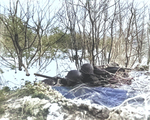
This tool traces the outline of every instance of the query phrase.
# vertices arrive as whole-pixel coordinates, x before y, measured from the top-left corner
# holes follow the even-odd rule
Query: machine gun
[[[60,85],[61,84],[66,85],[67,83],[65,78],[57,77],[51,77],[49,76],[36,73],[33,74],[36,76],[38,76],[46,78],[47,79],[42,80],[42,82],[44,82],[46,84],[54,86],[55,85]]]

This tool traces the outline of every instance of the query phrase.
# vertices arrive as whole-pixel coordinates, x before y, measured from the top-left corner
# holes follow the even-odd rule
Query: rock
[[[122,119],[119,114],[112,112],[111,112],[108,119],[106,120],[122,120]]]

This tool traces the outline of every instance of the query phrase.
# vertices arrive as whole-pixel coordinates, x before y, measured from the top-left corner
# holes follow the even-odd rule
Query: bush
[[[42,99],[48,99],[46,100],[50,99],[45,95],[42,93],[34,93],[32,96],[32,98],[37,98],[35,97]]]
[[[1,89],[0,92],[0,102],[1,102],[5,100],[5,96],[3,91]]]
[[[6,87],[3,87],[2,91],[7,92],[5,93],[10,92],[10,88],[8,86],[4,86]]]
[[[0,72],[1,74],[5,72],[0,68]]]
[[[4,108],[0,107],[0,115],[3,114],[4,114],[5,110]]]

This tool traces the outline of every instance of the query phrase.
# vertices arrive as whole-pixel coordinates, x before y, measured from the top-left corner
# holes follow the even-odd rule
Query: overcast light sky
[[[44,7],[44,4],[47,2],[53,3],[53,7],[56,9],[60,8],[58,7],[61,6],[62,1],[65,1],[63,0],[20,0],[20,2],[24,4],[25,5],[27,1],[31,2],[35,4],[38,2],[36,1],[38,1],[39,4],[40,2],[41,7]],[[0,0],[0,5],[2,6],[4,6],[7,7],[5,6],[9,7],[9,1],[13,1],[11,2],[16,1],[18,0]],[[140,3],[141,7],[143,4],[144,3],[148,6],[150,6],[150,0],[134,0],[136,3]],[[132,0],[122,0],[124,1],[128,1],[129,2],[134,1]],[[116,0],[112,0],[110,1],[114,1]]]
[[[47,2],[45,1],[55,2],[56,4],[56,9],[58,6],[58,4],[62,3],[60,2],[64,0],[19,0],[23,3],[25,3],[27,1],[31,2],[35,2],[39,1],[41,4]],[[9,5],[9,2],[10,0],[4,0],[0,0],[0,4],[6,6],[4,5]],[[140,2],[138,3],[143,2],[147,4],[150,5],[150,0],[133,0],[136,2]],[[132,0],[122,0],[125,1],[134,1]],[[12,0],[10,1],[18,1],[16,0]]]

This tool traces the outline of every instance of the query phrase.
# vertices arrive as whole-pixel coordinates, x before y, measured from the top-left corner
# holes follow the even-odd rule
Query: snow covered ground
[[[130,85],[123,85],[119,87],[119,89],[128,91],[127,93],[128,99],[127,99],[120,105],[114,108],[108,108],[113,111],[120,111],[119,117],[120,116],[128,116],[128,118],[132,115],[128,113],[132,113],[134,117],[136,116],[135,120],[147,120],[150,115],[150,72],[148,71],[132,71],[129,73],[131,78],[132,77],[133,77],[132,84]],[[48,76],[52,76],[61,75],[61,77],[65,77],[68,71],[71,70],[76,69],[75,64],[68,59],[67,58],[65,59],[57,59],[57,61],[52,61],[50,65],[42,71],[41,72],[37,66],[34,66],[29,69],[30,76],[26,76],[24,71],[18,71],[15,73],[16,71],[2,67],[0,68],[5,72],[1,74],[0,75],[0,85],[1,87],[5,86],[9,86],[10,88],[21,87],[21,85],[24,85],[25,81],[31,81],[29,82],[37,81],[45,79],[43,78],[34,76],[34,73],[40,73]],[[87,100],[87,101],[79,99],[74,99],[76,100],[71,101],[77,104],[86,104],[89,106],[93,106],[97,108],[100,108],[101,106],[95,104],[91,104],[91,102]],[[146,64],[146,59],[144,59],[141,64],[144,65]],[[117,112],[115,112],[115,114],[112,114],[113,118],[116,113]]]
[[[40,111],[36,112],[37,108],[34,106],[40,106],[38,110],[42,110],[40,108],[45,108],[48,109],[47,120],[64,120],[64,116],[67,120],[78,120],[80,119],[85,120],[89,119],[90,120],[102,120],[99,118],[107,118],[104,120],[149,120],[150,116],[150,73],[146,71],[133,71],[129,73],[134,78],[131,85],[124,85],[119,88],[119,89],[128,91],[128,94],[127,92],[128,97],[123,103],[118,106],[111,108],[102,105],[94,104],[89,100],[75,99],[69,100],[71,99],[66,99],[62,97],[60,93],[56,91],[53,91],[50,86],[49,90],[41,84],[39,85],[41,86],[33,86],[37,89],[38,87],[43,90],[40,91],[46,90],[45,93],[46,95],[49,94],[50,100],[47,100],[35,98],[31,98],[31,96],[29,96],[17,99],[11,99],[9,100],[11,101],[13,100],[13,102],[9,102],[8,103],[10,110],[6,110],[8,112],[11,110],[14,110],[13,106],[18,107],[16,106],[20,106],[21,108],[27,104],[32,104],[30,105],[37,104],[32,107],[32,109],[34,113],[32,116],[27,116],[28,120],[35,120],[36,118],[34,114],[36,114]],[[0,120],[3,120],[5,117],[7,120],[8,116],[7,114],[4,118],[0,118]],[[10,114],[11,117],[14,114]],[[43,106],[41,107],[41,103]],[[67,108],[66,110],[66,106],[67,104]]]
[[[150,117],[150,72],[148,71],[132,71],[129,73],[131,78],[132,77],[133,77],[132,84],[130,85],[123,85],[119,87],[119,89],[128,91],[127,94],[128,97],[123,103],[116,107],[112,108],[108,108],[110,112],[109,117],[107,120],[113,120],[114,117],[116,120],[120,118],[122,118],[127,119],[132,118],[132,120],[148,120]],[[25,72],[21,71],[22,72],[18,71],[17,72],[16,74],[14,70],[4,69],[4,73],[0,75],[1,84],[6,85],[12,88],[16,86],[19,87],[24,84],[25,81],[28,80],[32,82],[36,80],[42,80],[43,78],[38,77],[34,76],[34,73],[41,73],[50,76],[54,76],[58,74],[60,72],[64,78],[65,74],[66,75],[68,70],[72,69],[76,69],[74,65],[74,63],[70,63],[70,61],[66,59],[64,61],[62,60],[55,62],[53,61],[44,72],[41,72],[35,67],[29,69],[30,75],[31,76],[25,76]],[[71,101],[79,106],[82,104],[86,104],[89,108],[93,107],[99,109],[101,109],[106,106],[102,106],[95,104],[91,104],[90,100],[75,99]],[[50,118],[54,117],[55,113],[57,113],[58,114],[58,110],[54,111],[53,110],[53,114],[49,113],[49,118]],[[52,104],[49,109],[51,109],[55,110],[56,106],[61,107],[57,105],[59,104]],[[56,72],[57,66],[60,69],[57,71]],[[58,119],[59,116],[57,117],[55,116],[56,118],[54,119]],[[59,63],[58,66],[57,65],[55,64]],[[60,114],[62,114],[62,110],[61,112]],[[64,70],[63,72],[61,71]]]
[[[9,68],[8,68],[1,66],[0,65],[1,69],[5,72],[1,74],[0,75],[0,85],[1,87],[5,86],[9,86],[11,88],[17,87],[17,88],[21,86],[22,85],[24,85],[25,81],[30,81],[30,82],[42,80],[45,78],[37,77],[33,74],[35,73],[39,73],[49,76],[53,77],[57,75],[60,75],[61,77],[65,77],[68,71],[72,69],[76,69],[75,64],[68,59],[58,59],[57,61],[53,61],[46,67],[48,68],[46,68],[41,71],[39,68],[40,67],[34,66],[29,69],[28,68],[30,75],[31,76],[26,76],[26,75],[25,71],[18,71],[16,68],[17,72],[16,71]]]

